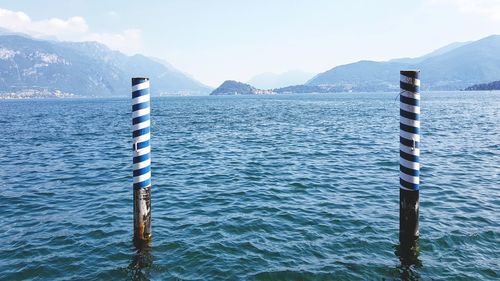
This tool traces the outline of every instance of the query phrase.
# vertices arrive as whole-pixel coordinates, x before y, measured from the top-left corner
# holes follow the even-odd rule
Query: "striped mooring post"
[[[149,88],[150,83],[148,78],[132,78],[132,109],[133,143],[133,187],[134,237],[134,241],[139,243],[149,241],[151,237],[151,157],[150,134],[150,93]]]
[[[419,75],[420,71],[416,70],[402,70],[400,73],[400,174],[400,222],[399,235],[400,245],[407,248],[412,247],[419,236],[419,199],[420,177],[420,95],[420,82]]]

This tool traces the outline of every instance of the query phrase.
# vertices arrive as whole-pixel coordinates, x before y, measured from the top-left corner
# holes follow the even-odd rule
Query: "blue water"
[[[151,249],[137,252],[132,244],[132,168],[130,99],[32,100],[0,101],[0,215],[0,280],[333,280],[495,280],[500,278],[500,92],[422,93],[422,180],[419,255],[411,262],[402,264],[398,255],[398,200],[399,104],[395,99],[398,93],[367,93],[232,97],[167,97],[152,99],[153,194],[153,240]]]

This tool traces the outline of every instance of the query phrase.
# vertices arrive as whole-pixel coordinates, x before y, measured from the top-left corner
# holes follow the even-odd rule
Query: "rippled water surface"
[[[44,100],[0,101],[1,160],[0,179],[0,280],[316,280],[417,279],[430,280],[498,280],[500,273],[500,92],[422,93],[422,144],[421,235],[419,256],[409,265],[402,265],[397,254],[399,214],[398,203],[399,104],[394,93],[299,95],[235,97],[167,97],[152,99],[153,195],[153,242],[150,250],[137,253],[132,242],[132,169],[130,99],[87,100]]]

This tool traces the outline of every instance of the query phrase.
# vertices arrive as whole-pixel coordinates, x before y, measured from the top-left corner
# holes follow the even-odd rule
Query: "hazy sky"
[[[211,86],[216,86],[228,78],[247,82],[254,75],[264,72],[280,73],[289,70],[301,70],[313,73],[323,72],[335,66],[364,59],[385,60],[390,58],[419,56],[452,42],[474,40],[493,34],[500,34],[500,0],[341,0],[310,0],[306,1],[282,0],[205,0],[152,1],[100,0],[0,0],[0,28],[27,33],[37,37],[49,37],[76,41],[91,40],[98,41],[128,54],[139,53],[164,59],[195,78]]]

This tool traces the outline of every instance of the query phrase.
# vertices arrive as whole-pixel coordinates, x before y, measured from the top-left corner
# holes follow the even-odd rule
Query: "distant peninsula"
[[[282,94],[305,93],[322,93],[341,92],[350,91],[342,87],[337,87],[329,85],[314,86],[306,85],[299,85],[289,86],[281,88],[271,89],[258,89],[248,84],[232,80],[228,80],[224,82],[209,95],[252,95],[275,94]]]
[[[247,84],[232,80],[228,80],[223,82],[220,86],[211,92],[210,95],[256,95],[269,94],[273,94],[272,90],[264,90],[258,89],[248,84]]]
[[[466,91],[485,91],[500,90],[500,79],[499,81],[489,82],[491,83],[477,84],[473,85],[464,89]]]

